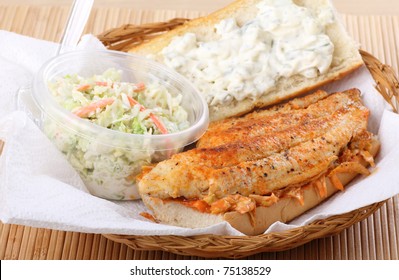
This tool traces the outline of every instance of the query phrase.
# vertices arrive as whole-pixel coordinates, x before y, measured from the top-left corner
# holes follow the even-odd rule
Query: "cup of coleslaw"
[[[64,155],[80,175],[90,193],[101,198],[116,200],[131,200],[140,199],[136,185],[136,178],[141,172],[143,167],[152,165],[168,158],[200,138],[207,128],[209,120],[207,104],[192,84],[182,76],[165,66],[141,56],[113,51],[91,50],[89,51],[74,51],[62,54],[45,63],[34,77],[31,89],[21,94],[20,101],[40,128]]]

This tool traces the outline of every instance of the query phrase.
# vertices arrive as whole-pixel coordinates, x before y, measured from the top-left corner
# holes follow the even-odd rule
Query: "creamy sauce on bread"
[[[326,26],[334,21],[334,13],[330,7],[321,8],[315,13],[308,9],[297,5],[290,0],[264,0],[259,2],[257,6],[258,10],[256,17],[240,26],[234,18],[229,18],[221,21],[215,25],[213,39],[208,41],[202,41],[193,33],[187,33],[182,36],[176,36],[167,47],[162,50],[163,63],[167,65],[186,77],[198,88],[210,105],[223,105],[228,104],[235,100],[240,101],[247,98],[256,99],[272,90],[281,77],[289,78],[298,74],[308,78],[313,78],[328,71],[332,61],[334,46],[330,39],[325,33]]]

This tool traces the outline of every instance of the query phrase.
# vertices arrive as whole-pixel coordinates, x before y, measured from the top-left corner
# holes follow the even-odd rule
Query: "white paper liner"
[[[16,111],[13,105],[16,90],[30,81],[33,73],[56,51],[56,44],[22,36],[0,30],[0,62],[2,66],[0,73],[0,137],[5,143],[0,160],[0,218],[2,222],[36,227],[79,232],[138,235],[166,235],[170,234],[186,236],[204,234],[243,235],[226,223],[221,223],[208,228],[190,229],[152,223],[139,215],[140,212],[148,211],[140,201],[120,202],[109,201],[90,195],[77,174],[70,166],[63,156],[40,131],[24,112]],[[371,176],[359,178],[345,189],[317,207],[309,211],[288,224],[276,223],[269,228],[267,232],[283,231],[297,226],[301,226],[317,219],[343,213],[393,197],[399,193],[399,181],[396,176],[399,169],[399,116],[391,112],[389,106],[374,88],[374,82],[367,69],[364,67],[342,80],[324,87],[329,92],[340,91],[355,87],[361,90],[364,103],[371,111],[369,127],[372,132],[378,133],[382,148],[376,161],[377,165]],[[80,48],[98,48],[102,46],[94,36],[86,36]]]

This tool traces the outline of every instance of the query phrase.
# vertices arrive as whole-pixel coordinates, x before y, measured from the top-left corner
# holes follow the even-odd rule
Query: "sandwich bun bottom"
[[[321,197],[317,188],[310,185],[303,187],[303,206],[297,198],[289,197],[282,197],[274,204],[267,207],[259,206],[251,213],[247,213],[241,214],[235,211],[229,212],[222,214],[211,214],[198,211],[173,200],[166,200],[142,194],[142,200],[147,207],[152,210],[157,220],[166,224],[190,228],[201,228],[211,226],[224,221],[228,222],[234,228],[247,235],[256,235],[264,233],[272,224],[278,221],[285,223],[290,221],[316,206],[339,191],[331,182],[327,176],[326,181],[327,194]],[[336,174],[343,186],[345,186],[358,175],[355,173],[339,173]],[[374,157],[378,152],[380,145],[378,139],[373,139],[369,152]],[[359,162],[364,166],[368,166],[368,163],[363,159]]]

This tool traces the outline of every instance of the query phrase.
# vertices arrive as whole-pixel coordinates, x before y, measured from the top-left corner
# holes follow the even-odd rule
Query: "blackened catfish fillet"
[[[330,94],[320,91],[272,108],[251,113],[245,116],[232,118],[212,123],[195,148],[179,154],[144,171],[139,181],[139,191],[145,205],[152,210],[157,220],[172,225],[195,228],[209,226],[225,221],[244,234],[253,235],[262,233],[273,223],[277,221],[286,222],[291,220],[317,205],[345,187],[354,178],[359,174],[366,175],[371,174],[367,167],[374,164],[374,157],[379,149],[379,142],[376,136],[366,130],[370,111],[361,103],[360,90],[352,89],[347,91]]]
[[[198,143],[198,148],[174,155],[171,159],[161,162],[142,178],[139,184],[140,192],[161,198],[175,198],[179,197],[192,198],[201,198],[211,195],[222,196],[236,193],[248,195],[249,193],[263,195],[290,185],[310,180],[334,165],[340,153],[356,135],[366,130],[369,110],[361,104],[360,91],[354,89],[343,92],[327,95],[321,99],[313,99],[309,97],[299,98],[278,109],[274,109],[252,113],[240,118],[235,118],[211,125],[209,130]],[[301,103],[301,99],[316,100],[306,106],[292,106]],[[314,95],[320,95],[319,91]]]

